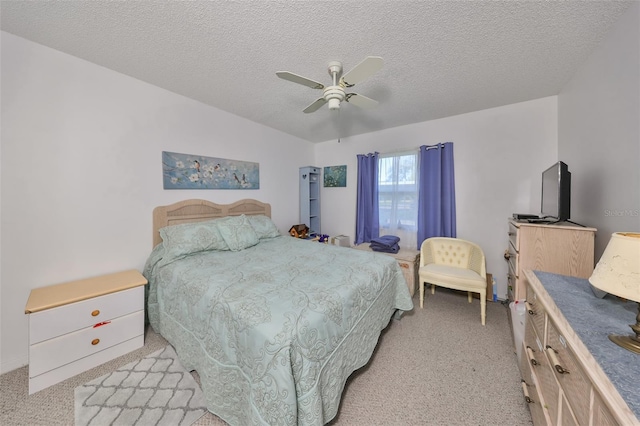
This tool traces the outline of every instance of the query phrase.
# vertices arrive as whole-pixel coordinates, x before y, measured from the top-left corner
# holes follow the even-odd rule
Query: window
[[[415,249],[417,242],[418,187],[418,152],[407,152],[388,155],[380,155],[378,162],[379,225],[381,235],[395,235],[400,237],[400,247]]]

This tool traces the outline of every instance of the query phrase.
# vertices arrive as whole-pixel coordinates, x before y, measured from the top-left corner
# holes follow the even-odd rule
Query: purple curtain
[[[436,145],[420,147],[419,162],[418,228],[417,233],[417,250],[425,239],[438,236],[449,237],[456,237],[456,219],[454,174],[453,143],[448,142]]]
[[[378,186],[378,152],[362,155],[357,155],[357,162],[358,166],[357,175],[357,198],[356,227],[355,244],[359,244],[364,242],[368,242],[373,238],[377,238],[379,234]]]

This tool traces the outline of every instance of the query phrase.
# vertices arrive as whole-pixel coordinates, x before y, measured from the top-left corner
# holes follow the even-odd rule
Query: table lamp
[[[629,325],[636,335],[609,335],[609,339],[620,346],[633,352],[640,354],[640,233],[624,232],[615,232],[612,236],[600,260],[596,266],[589,280],[592,285],[606,292],[638,303],[638,313],[636,317],[636,323]]]

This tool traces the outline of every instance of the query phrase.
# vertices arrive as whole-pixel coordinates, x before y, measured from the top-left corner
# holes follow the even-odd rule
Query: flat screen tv
[[[571,174],[566,163],[559,161],[542,173],[541,211],[541,218],[557,221],[568,221],[570,218],[571,192]]]

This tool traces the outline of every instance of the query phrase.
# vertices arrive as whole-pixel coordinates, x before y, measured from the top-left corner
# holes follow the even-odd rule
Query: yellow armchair
[[[471,304],[473,292],[480,294],[481,316],[481,323],[485,326],[486,308],[486,271],[485,256],[482,250],[477,244],[457,238],[434,237],[424,240],[421,246],[421,252],[419,273],[420,285],[420,307],[423,308],[424,300],[424,286],[426,282],[432,285],[432,294],[435,294],[435,285],[468,292],[468,300]]]

